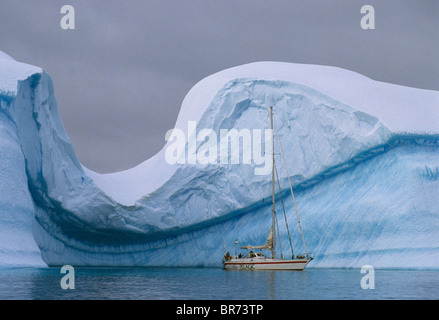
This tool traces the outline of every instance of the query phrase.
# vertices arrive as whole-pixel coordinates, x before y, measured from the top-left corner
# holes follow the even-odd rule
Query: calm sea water
[[[75,290],[63,290],[60,285],[61,279],[64,275],[60,273],[60,268],[44,268],[40,269],[18,268],[16,269],[0,269],[0,299],[93,299],[192,300],[260,300],[333,299],[337,300],[350,299],[439,299],[439,271],[417,270],[375,270],[375,289],[362,289],[361,284],[362,274],[359,269],[317,269],[309,268],[299,272],[283,271],[226,271],[219,268],[75,268]]]

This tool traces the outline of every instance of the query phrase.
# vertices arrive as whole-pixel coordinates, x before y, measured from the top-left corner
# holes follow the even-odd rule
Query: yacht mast
[[[275,180],[274,173],[275,175],[274,167],[275,169],[274,156],[274,139],[273,118],[273,108],[271,105],[270,110],[271,125],[272,141],[272,222],[273,240],[271,251],[271,259],[275,259],[275,229]]]

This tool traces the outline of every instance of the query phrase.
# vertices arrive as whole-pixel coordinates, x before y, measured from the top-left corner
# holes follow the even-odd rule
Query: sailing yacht
[[[288,223],[287,228],[292,254],[292,259],[284,259],[281,253],[281,258],[276,258],[276,240],[275,236],[276,232],[275,188],[275,171],[277,177],[277,171],[275,166],[274,153],[273,113],[273,108],[270,106],[270,111],[272,138],[272,223],[266,243],[258,246],[249,245],[241,247],[241,249],[251,250],[249,253],[243,256],[237,254],[237,241],[235,241],[235,255],[231,257],[228,252],[224,255],[223,262],[224,269],[247,270],[303,270],[306,266],[313,258],[308,254],[297,210],[291,183],[288,172],[287,173],[294,205],[305,251],[305,255],[294,255],[290,234],[289,235]],[[271,257],[267,257],[261,250],[271,250]],[[282,145],[279,139],[279,141],[283,157]],[[284,156],[285,168],[287,171],[285,158]],[[282,206],[283,206],[282,193],[281,195]],[[260,252],[255,252],[252,250],[260,250]]]

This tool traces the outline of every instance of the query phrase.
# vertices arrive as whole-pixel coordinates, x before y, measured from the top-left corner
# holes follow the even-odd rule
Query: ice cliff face
[[[185,98],[176,126],[186,132],[189,119],[197,122],[197,130],[211,129],[219,135],[221,129],[264,129],[269,127],[268,108],[272,106],[294,186],[308,249],[315,255],[314,266],[360,266],[366,263],[379,267],[439,267],[439,203],[435,194],[438,189],[438,138],[434,120],[439,116],[439,93],[377,83],[354,73],[334,68],[276,63],[258,63],[226,70],[203,80],[194,87]],[[133,169],[108,175],[99,175],[81,166],[60,120],[50,76],[41,69],[20,63],[5,55],[0,55],[0,168],[0,238],[0,265],[107,265],[130,266],[165,265],[220,265],[224,245],[231,247],[236,238],[243,242],[264,242],[272,214],[269,207],[271,175],[254,175],[254,164],[168,164],[165,160],[166,145],[156,156]],[[295,226],[286,174],[280,157],[277,163],[290,226]],[[411,101],[418,101],[417,109],[431,112],[408,122],[406,114],[392,114],[398,107],[408,113]],[[303,250],[296,230],[294,241],[296,252]],[[281,228],[283,251],[288,252],[285,230]],[[377,103],[368,107],[367,100]]]

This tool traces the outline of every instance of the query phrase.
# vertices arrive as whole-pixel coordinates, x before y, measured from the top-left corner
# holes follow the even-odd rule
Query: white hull
[[[224,268],[228,270],[303,270],[312,258],[304,259],[292,259],[288,260],[278,259],[254,259],[244,258],[242,259],[233,259],[224,262]]]

